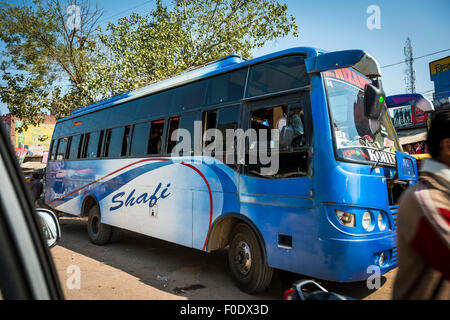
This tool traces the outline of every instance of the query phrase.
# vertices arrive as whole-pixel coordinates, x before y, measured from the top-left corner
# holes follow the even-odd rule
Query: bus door
[[[312,123],[306,96],[297,94],[249,102],[244,105],[244,113],[243,120],[245,128],[256,132],[256,137],[251,137],[246,145],[245,159],[239,159],[241,172],[239,186],[239,194],[242,211],[261,228],[266,242],[273,248],[291,249],[296,240],[293,234],[297,234],[297,241],[302,234],[309,234],[308,228],[316,224],[311,214],[313,203],[312,180]],[[278,151],[279,136],[282,128],[287,125],[292,128],[294,133],[291,145],[286,146],[280,145]],[[283,264],[283,257],[275,255],[271,265],[276,266],[276,260]]]

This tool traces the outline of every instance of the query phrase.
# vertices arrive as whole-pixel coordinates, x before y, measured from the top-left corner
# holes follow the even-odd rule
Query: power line
[[[446,49],[442,50],[427,54],[418,57],[414,57],[413,60],[415,60],[429,56],[444,52],[449,51],[450,51],[450,47],[449,49]],[[391,64],[384,66],[380,67],[382,68],[385,68],[401,64],[402,64],[406,61],[403,60],[403,61]]]
[[[148,3],[153,2],[153,0],[149,1],[147,1],[145,2],[130,8],[122,11],[118,13],[108,17],[99,21],[99,23],[101,23],[109,19],[113,18],[122,14],[131,10],[135,9]]]

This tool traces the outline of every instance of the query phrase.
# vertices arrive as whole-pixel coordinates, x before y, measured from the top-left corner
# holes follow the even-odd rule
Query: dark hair
[[[442,139],[450,138],[450,106],[445,106],[447,107],[442,107],[434,112],[431,116],[431,121],[430,128],[428,132],[427,140],[427,144],[432,158],[437,158],[440,154],[440,143]]]
[[[37,173],[33,173],[32,176],[34,179],[40,179],[40,175]]]

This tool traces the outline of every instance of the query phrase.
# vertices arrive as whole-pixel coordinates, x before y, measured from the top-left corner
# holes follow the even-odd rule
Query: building
[[[10,114],[0,116],[10,137],[11,142],[14,147],[19,159],[23,159],[27,154],[33,156],[39,156],[41,157],[49,150],[51,139],[56,122],[56,118],[51,115],[43,115],[44,119],[44,122],[38,126],[28,126],[27,130],[20,133],[16,131],[16,128],[22,126],[23,122]]]
[[[434,83],[434,87],[433,102],[437,110],[441,107],[450,105],[450,56],[437,60],[433,61],[429,63],[430,74],[430,78]]]
[[[413,155],[424,154],[428,154],[428,148],[426,144],[427,132],[427,122],[430,112],[434,110],[432,103],[422,95],[414,93],[415,94],[406,94],[390,96],[386,98],[386,103],[400,142],[405,152]]]

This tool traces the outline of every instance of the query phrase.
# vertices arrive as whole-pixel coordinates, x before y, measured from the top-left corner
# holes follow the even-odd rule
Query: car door
[[[50,254],[38,225],[38,217],[34,211],[28,190],[8,137],[3,126],[3,122],[0,121],[0,249],[0,295],[2,299],[62,299],[63,297],[58,278]]]

